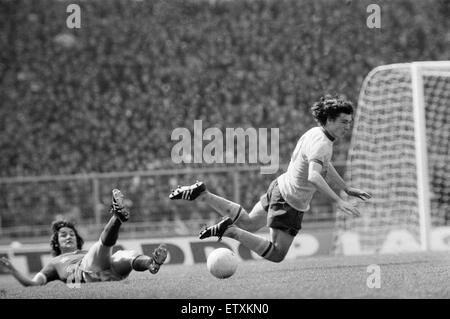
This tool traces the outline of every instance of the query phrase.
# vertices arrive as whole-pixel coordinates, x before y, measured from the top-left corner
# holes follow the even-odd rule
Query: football
[[[210,253],[207,259],[207,267],[210,273],[217,278],[222,279],[228,278],[232,276],[236,271],[238,264],[238,258],[234,252],[229,249],[225,248],[218,248]]]

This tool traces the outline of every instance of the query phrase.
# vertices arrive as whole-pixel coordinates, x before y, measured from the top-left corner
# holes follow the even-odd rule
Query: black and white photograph
[[[450,299],[450,0],[0,0],[0,299],[79,300],[147,300],[152,306],[168,300],[166,313],[178,318],[230,318],[236,315],[268,319],[284,309],[273,301],[290,300],[288,308],[305,300],[363,300]]]

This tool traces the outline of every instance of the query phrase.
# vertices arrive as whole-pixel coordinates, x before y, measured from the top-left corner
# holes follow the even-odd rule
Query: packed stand
[[[382,29],[369,29],[366,25],[368,1],[301,1],[295,0],[271,1],[166,1],[98,0],[81,2],[81,29],[66,28],[66,8],[70,1],[29,0],[1,2],[0,54],[0,107],[0,177],[7,177],[133,171],[153,169],[208,166],[204,164],[174,164],[170,157],[172,145],[171,132],[178,127],[193,129],[194,120],[202,119],[204,128],[280,128],[280,163],[287,163],[297,140],[303,132],[314,125],[308,107],[324,93],[342,93],[356,103],[363,78],[374,67],[384,64],[422,60],[448,60],[450,1],[433,0],[433,5],[411,0],[377,2],[382,8]],[[46,187],[0,184],[2,227],[49,223],[55,215],[75,209],[80,220],[93,221],[90,188],[75,182]],[[136,221],[155,220],[180,214],[180,208],[171,205],[164,197],[177,180],[149,179],[134,188],[125,182],[137,211]],[[262,194],[268,184],[257,177],[243,179],[242,205],[246,205]],[[234,194],[228,177],[213,174],[207,176],[224,196]],[[349,140],[335,146],[335,161],[345,160]],[[103,202],[114,183],[104,181],[101,191]],[[205,207],[201,214],[209,214]]]

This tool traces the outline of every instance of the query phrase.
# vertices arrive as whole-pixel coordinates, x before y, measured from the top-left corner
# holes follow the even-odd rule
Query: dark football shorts
[[[275,179],[270,185],[267,191],[267,193],[260,197],[260,201],[263,207],[268,213],[267,222],[267,226],[275,229],[279,229],[285,231],[291,235],[296,236],[300,230],[303,216],[303,212],[295,209],[286,202],[280,192],[277,180]]]

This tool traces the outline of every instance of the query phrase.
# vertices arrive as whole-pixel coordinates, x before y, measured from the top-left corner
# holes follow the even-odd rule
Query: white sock
[[[235,222],[239,217],[243,213],[247,212],[238,204],[216,195],[209,192],[206,192],[199,197],[208,204],[212,208],[216,211],[222,216],[229,217]]]

